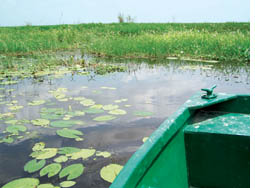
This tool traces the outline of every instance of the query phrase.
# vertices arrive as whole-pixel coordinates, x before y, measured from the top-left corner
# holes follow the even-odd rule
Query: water
[[[103,180],[100,176],[100,171],[103,167],[113,163],[115,164],[124,165],[131,156],[143,143],[143,138],[148,136],[170,115],[174,112],[190,97],[201,89],[217,84],[216,92],[239,93],[249,93],[249,66],[238,66],[233,63],[213,63],[209,64],[194,62],[174,61],[166,60],[168,61],[128,60],[127,62],[123,60],[115,60],[128,68],[126,72],[117,72],[104,75],[82,75],[68,73],[58,78],[51,76],[45,77],[39,82],[36,80],[29,78],[22,80],[17,84],[6,86],[0,86],[0,98],[0,113],[10,112],[8,104],[16,100],[19,105],[24,107],[14,113],[14,117],[8,119],[29,120],[40,118],[40,112],[43,107],[52,108],[63,108],[65,113],[72,111],[83,111],[89,108],[80,104],[80,101],[74,100],[77,97],[83,97],[94,100],[96,104],[108,105],[109,104],[119,105],[119,109],[126,110],[126,115],[114,115],[116,119],[104,122],[98,122],[92,119],[98,116],[110,114],[105,111],[100,114],[88,114],[71,117],[71,120],[77,120],[82,121],[83,125],[74,125],[69,129],[75,129],[82,132],[83,141],[77,141],[74,139],[59,137],[56,133],[60,128],[34,126],[29,122],[23,123],[27,128],[28,134],[21,132],[19,133],[25,137],[18,139],[15,138],[13,143],[0,143],[0,186],[17,178],[28,177],[39,178],[41,183],[51,183],[56,186],[61,182],[66,180],[66,178],[60,178],[56,175],[50,178],[45,177],[40,177],[39,171],[33,173],[23,172],[24,165],[33,158],[29,156],[35,143],[44,142],[46,148],[58,148],[70,146],[85,149],[94,149],[97,151],[106,151],[112,154],[107,158],[94,155],[85,160],[80,159],[74,160],[69,159],[66,163],[62,163],[62,167],[77,163],[82,163],[85,167],[83,174],[79,177],[73,180],[78,183],[73,187],[81,188],[92,187],[109,187],[110,183]],[[66,88],[66,92],[61,92],[68,101],[60,101],[56,99],[50,91],[55,91],[59,88]],[[0,137],[4,138],[8,134],[3,132],[8,125],[5,123],[6,119],[1,119]],[[34,100],[45,100],[44,104],[33,106],[27,104]],[[133,113],[139,111],[150,112],[149,116],[141,117]],[[55,156],[46,160],[46,164],[52,163]],[[119,99],[127,99],[127,101],[116,103]],[[99,60],[102,61],[109,61],[113,62],[113,60]],[[9,101],[5,104],[1,104],[4,101]],[[100,87],[108,87],[110,88],[104,89]]]

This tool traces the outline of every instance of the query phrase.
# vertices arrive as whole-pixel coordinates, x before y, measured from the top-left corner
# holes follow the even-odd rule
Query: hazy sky
[[[0,0],[0,26],[9,26],[30,24],[35,25],[66,24],[101,22],[101,23],[118,22],[117,15],[122,12],[125,15],[129,15],[135,19],[135,22],[225,22],[230,21],[241,22],[245,22],[249,21],[249,0],[152,0],[83,0]]]

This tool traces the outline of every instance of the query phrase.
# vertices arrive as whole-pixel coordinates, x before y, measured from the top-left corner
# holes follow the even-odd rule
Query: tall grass
[[[88,53],[92,53],[100,56],[119,57],[158,57],[163,58],[169,56],[186,57],[230,61],[234,60],[241,61],[249,61],[249,48],[250,44],[249,35],[249,23],[214,23],[186,24],[156,24],[121,23],[117,24],[89,24],[69,25],[47,26],[0,27],[0,54],[9,55],[23,55],[30,54],[45,53],[53,51],[75,49],[80,48],[85,49]]]

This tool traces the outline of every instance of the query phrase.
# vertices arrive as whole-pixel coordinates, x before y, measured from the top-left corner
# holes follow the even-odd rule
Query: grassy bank
[[[14,56],[32,54],[38,54],[61,50],[80,49],[84,49],[86,53],[91,53],[99,56],[116,57],[155,57],[164,58],[169,56],[226,61],[249,61],[249,48],[250,44],[249,33],[249,23],[222,23],[210,24],[206,23],[196,24],[147,24],[124,23],[120,24],[88,24],[70,25],[48,26],[0,27],[0,55]]]

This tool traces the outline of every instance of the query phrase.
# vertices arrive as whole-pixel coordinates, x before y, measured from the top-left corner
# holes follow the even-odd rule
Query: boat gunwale
[[[179,131],[184,125],[186,121],[190,118],[195,111],[200,109],[220,103],[228,101],[235,99],[239,97],[249,97],[249,94],[233,94],[217,93],[218,97],[214,99],[206,100],[208,99],[201,99],[201,91],[193,96],[188,100],[173,114],[166,119],[151,135],[147,140],[132,156],[128,161],[124,167],[110,187],[111,188],[128,188],[137,186],[148,169],[153,163],[155,159],[158,155],[173,138]]]

